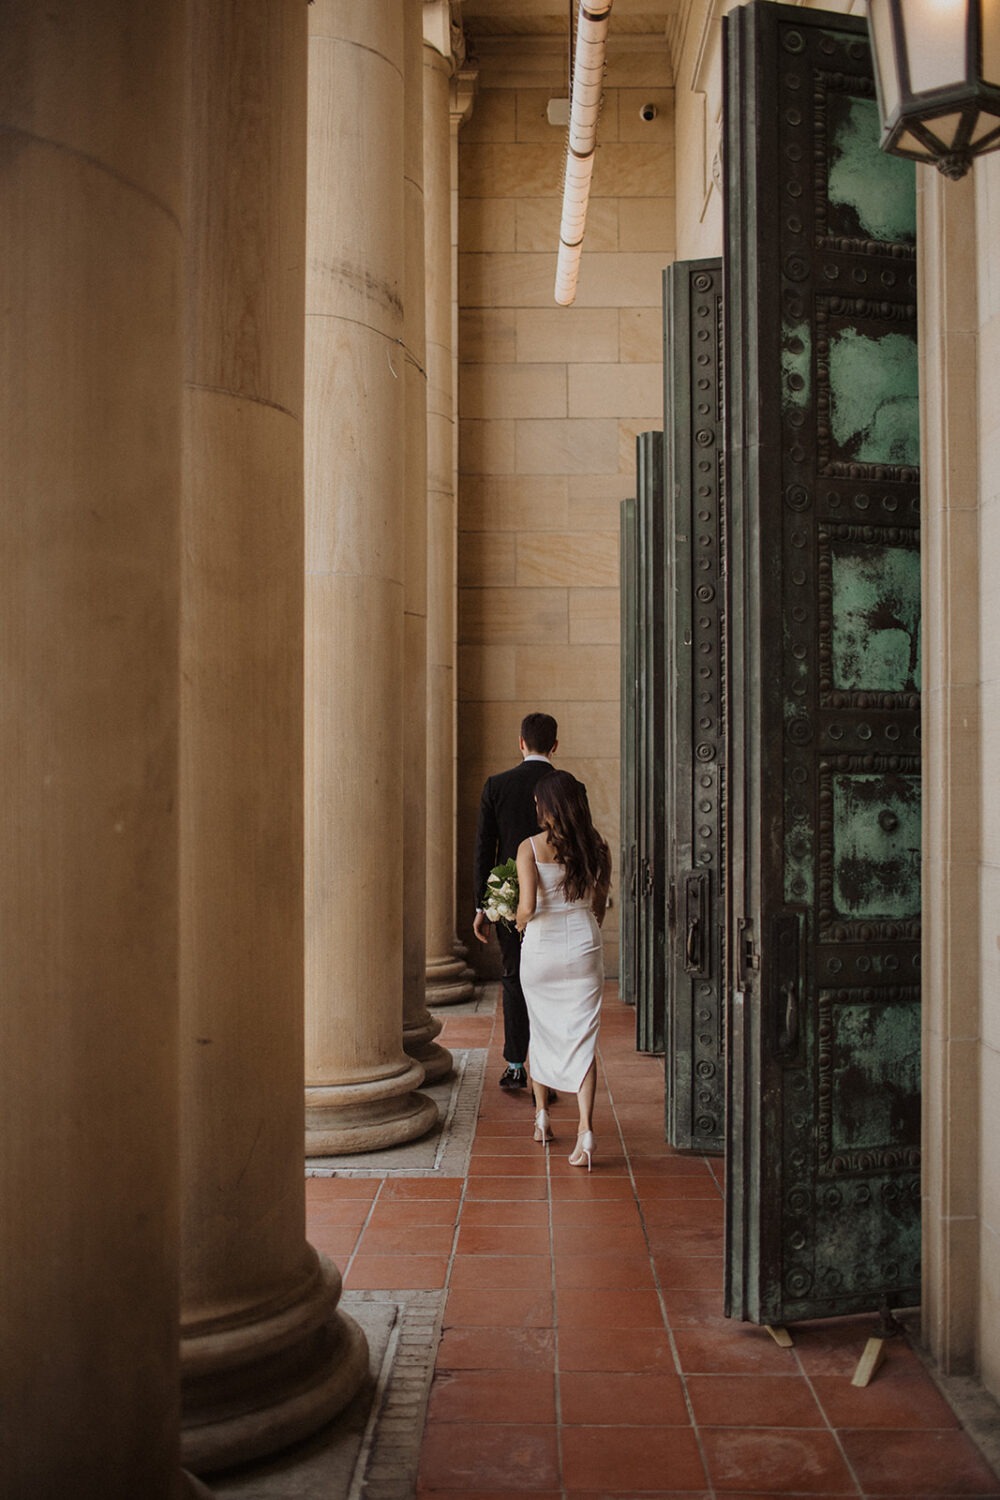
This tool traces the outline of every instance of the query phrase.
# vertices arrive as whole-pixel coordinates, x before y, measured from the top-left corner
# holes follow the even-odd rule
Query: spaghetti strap
[[[537,858],[537,853],[535,849],[534,840],[533,836],[529,836],[529,842],[531,846],[533,855],[537,866],[538,861]]]

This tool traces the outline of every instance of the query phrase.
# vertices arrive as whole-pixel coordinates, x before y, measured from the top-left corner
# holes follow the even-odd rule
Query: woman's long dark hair
[[[559,862],[566,866],[563,887],[568,901],[582,900],[594,888],[606,887],[610,880],[611,858],[608,845],[594,827],[584,786],[566,770],[556,770],[538,780],[535,789],[535,799],[541,826],[547,826],[549,838]]]

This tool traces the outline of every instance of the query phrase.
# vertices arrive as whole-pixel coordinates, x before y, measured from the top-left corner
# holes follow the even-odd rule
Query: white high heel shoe
[[[534,1140],[539,1143],[544,1143],[554,1139],[550,1128],[548,1111],[544,1108],[536,1111],[534,1127]]]
[[[591,1169],[592,1159],[595,1144],[593,1132],[588,1130],[578,1136],[576,1147],[568,1159],[570,1165],[581,1166],[586,1162],[588,1173]]]

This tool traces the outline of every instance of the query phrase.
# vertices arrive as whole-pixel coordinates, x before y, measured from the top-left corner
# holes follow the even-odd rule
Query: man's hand
[[[489,939],[491,924],[487,918],[484,911],[478,910],[475,916],[473,927],[474,934],[479,941],[485,944],[488,943]]]

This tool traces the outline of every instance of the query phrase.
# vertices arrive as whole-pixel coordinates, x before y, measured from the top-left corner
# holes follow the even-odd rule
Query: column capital
[[[453,130],[457,129],[471,116],[478,87],[479,77],[479,66],[473,62],[464,62],[452,75],[450,87],[450,122]]]
[[[464,64],[466,56],[466,45],[461,20],[461,0],[423,0],[423,37],[425,45],[432,47],[449,63],[450,70],[453,74]]]

